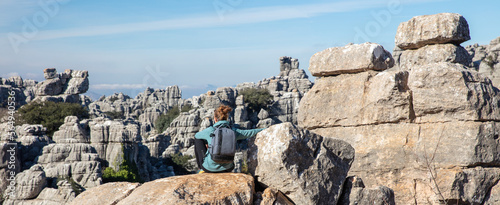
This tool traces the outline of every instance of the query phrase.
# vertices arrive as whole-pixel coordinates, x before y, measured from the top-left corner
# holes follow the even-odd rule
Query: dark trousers
[[[207,143],[205,140],[197,139],[196,138],[194,142],[195,146],[195,154],[198,167],[208,173],[215,173],[205,169],[202,165],[203,164],[205,155],[207,151],[207,146],[206,148]],[[218,173],[228,172],[232,172],[233,169],[234,169],[234,165],[232,169],[229,169],[225,171],[220,172]]]
[[[207,143],[205,140],[197,139],[196,138],[194,142],[195,146],[195,153],[197,164],[200,170],[201,169],[202,169],[206,171],[203,167],[202,165],[204,160],[205,155],[207,151],[207,146],[206,148]]]

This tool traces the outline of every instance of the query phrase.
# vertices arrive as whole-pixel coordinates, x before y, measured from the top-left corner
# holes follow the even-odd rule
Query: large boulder
[[[315,86],[301,99],[298,117],[298,121],[299,125],[305,128],[340,126],[351,126],[365,124],[392,123],[411,120],[412,114],[410,111],[411,103],[411,93],[408,88],[407,84],[408,78],[408,71],[391,70],[386,72],[377,72],[373,71],[365,72],[354,75],[341,75],[333,77],[327,77],[316,79]]]
[[[344,182],[351,164],[354,159],[354,149],[344,141],[331,138],[325,138],[321,136],[300,128],[290,123],[282,123],[271,127],[259,133],[250,144],[248,160],[249,160],[249,172],[256,177],[259,182],[279,190],[286,194],[292,201],[298,204],[336,204],[340,196]]]
[[[51,78],[53,79],[48,79],[44,81],[37,84],[37,88],[36,95],[38,96],[59,95],[63,90],[63,86],[61,80],[58,78]]]
[[[317,53],[312,56],[310,60],[309,70],[313,76],[319,77],[322,76],[328,76],[342,74],[363,72],[369,70],[384,70],[394,66],[394,60],[389,52],[382,47],[381,45],[373,43],[364,43],[362,44],[350,44],[343,47],[333,47]]]
[[[40,165],[34,165],[28,170],[26,170],[16,175],[16,189],[14,197],[10,196],[9,195],[9,199],[14,200],[18,200],[33,199],[37,197],[40,193],[47,185],[47,178],[43,169]]]
[[[403,49],[415,49],[420,48],[426,45],[452,43],[457,45],[465,41],[470,40],[469,27],[467,21],[462,15],[453,13],[439,13],[441,14],[417,16],[406,22],[401,23],[398,27],[395,40],[396,46]]]
[[[117,183],[110,183],[90,189],[83,193],[73,200],[72,204],[169,204],[237,204],[248,205],[253,204],[254,184],[254,180],[252,176],[243,174],[228,173],[222,174],[202,174],[179,176],[165,178],[145,183],[139,186],[138,184],[121,182]]]

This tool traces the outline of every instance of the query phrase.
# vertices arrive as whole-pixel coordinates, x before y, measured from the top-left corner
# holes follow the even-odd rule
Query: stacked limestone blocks
[[[44,76],[46,80],[37,84],[36,87],[36,96],[43,101],[55,101],[70,102],[75,103],[80,101],[80,96],[78,95],[84,93],[89,89],[88,71],[83,70],[83,71],[67,69],[62,73],[57,73],[57,70],[54,68],[48,68],[44,70]]]
[[[454,63],[447,58],[426,60],[426,52],[419,52],[420,49],[443,46],[461,49],[457,44],[470,38],[465,19],[458,14],[438,14],[429,16],[419,16],[401,24],[397,31],[396,44],[403,49],[418,49],[403,51],[400,59],[403,69],[396,67],[380,72],[370,71],[385,69],[358,68],[358,64],[372,65],[369,60],[377,58],[356,59],[356,65],[343,55],[361,56],[372,51],[369,49],[359,50],[359,55],[353,55],[343,51],[351,51],[350,46],[331,49],[317,53],[311,58],[310,65],[311,73],[320,78],[311,90],[302,98],[298,120],[300,125],[323,136],[339,138],[351,144],[356,149],[356,157],[350,170],[350,175],[356,175],[364,179],[366,187],[372,187],[376,184],[382,184],[394,189],[396,204],[417,204],[464,203],[469,204],[494,203],[500,199],[500,186],[495,186],[500,179],[500,140],[498,136],[500,129],[500,110],[498,90],[492,86],[491,81],[478,73],[459,63]],[[402,61],[408,53],[425,56],[416,56],[423,61]],[[448,49],[437,49],[446,55]],[[343,68],[343,72],[331,72]]]
[[[399,25],[395,41],[396,46],[394,55],[397,63],[400,67],[408,69],[413,66],[441,62],[459,63],[468,66],[470,62],[469,52],[459,44],[470,39],[468,24],[464,17],[459,14],[449,13],[442,13],[435,15],[430,15],[418,16],[413,18],[407,22],[404,22]]]

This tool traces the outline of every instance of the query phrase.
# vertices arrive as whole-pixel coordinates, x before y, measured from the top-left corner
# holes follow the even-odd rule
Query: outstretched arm
[[[260,129],[251,129],[247,130],[237,129],[235,131],[237,134],[236,139],[239,140],[246,139],[254,136],[259,132],[265,129],[266,128],[262,128]]]

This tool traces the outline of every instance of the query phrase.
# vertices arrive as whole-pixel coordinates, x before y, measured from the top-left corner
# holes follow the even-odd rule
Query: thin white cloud
[[[76,37],[95,36],[135,32],[148,31],[171,30],[193,28],[219,27],[257,23],[277,21],[293,19],[306,18],[328,13],[337,13],[372,8],[383,7],[387,5],[387,0],[362,0],[360,1],[345,1],[328,3],[304,5],[284,6],[265,7],[236,10],[226,15],[221,19],[215,12],[207,15],[148,22],[130,23],[113,25],[99,26],[80,28],[73,28],[54,30],[48,30],[40,33],[37,39],[42,40],[63,38],[70,37]]]
[[[147,87],[147,85],[143,84],[95,84],[97,85],[93,85],[89,86],[93,89],[98,90],[105,90],[126,89],[143,89]]]
[[[11,73],[3,74],[0,76],[3,78],[8,78],[16,76],[20,76],[19,73],[15,72],[9,72]]]

